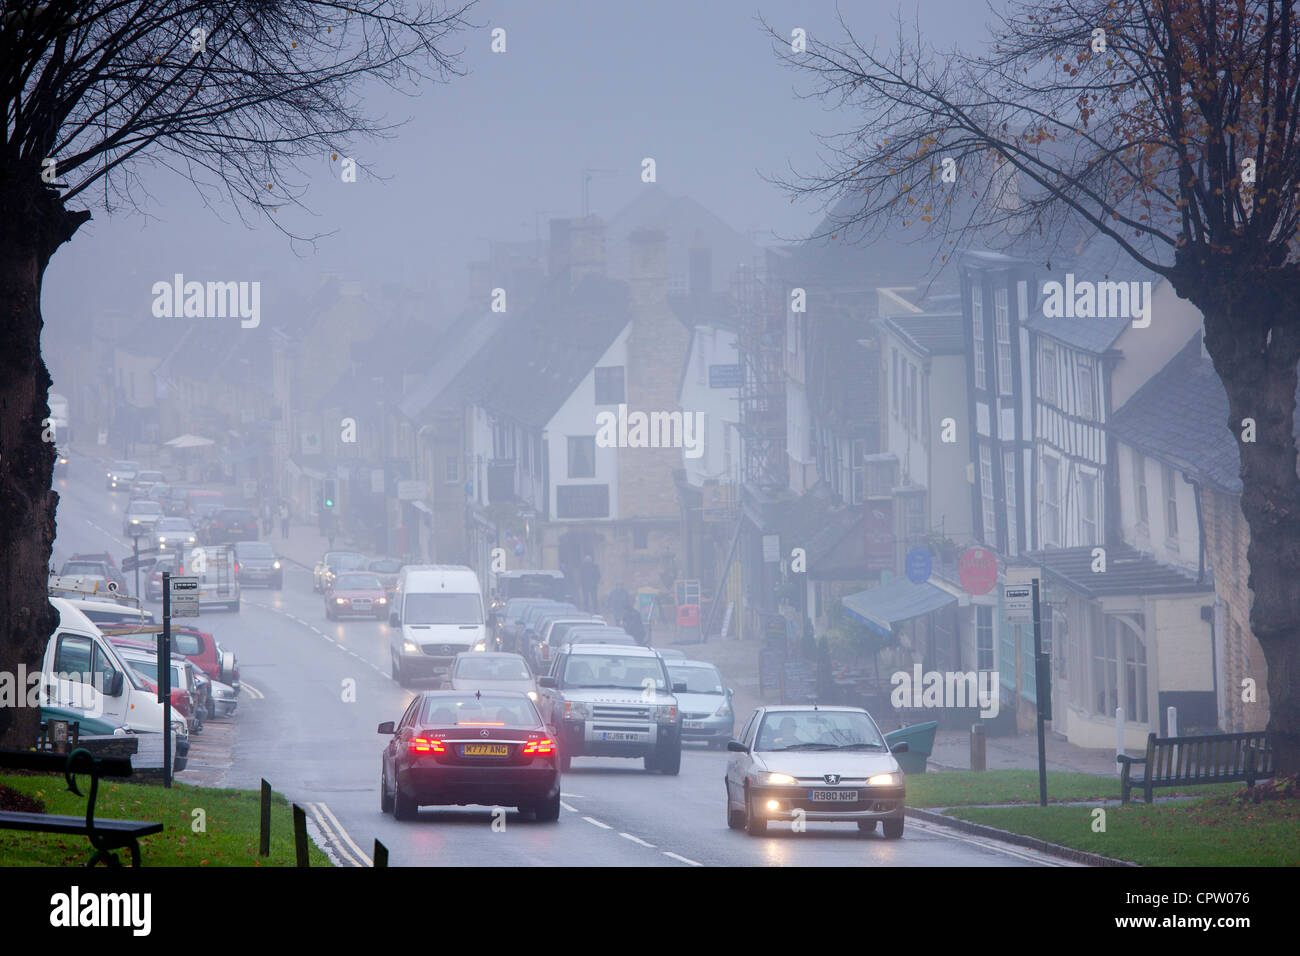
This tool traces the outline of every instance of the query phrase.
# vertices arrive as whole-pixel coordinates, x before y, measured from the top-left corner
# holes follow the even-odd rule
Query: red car
[[[344,616],[364,616],[384,620],[388,615],[388,598],[384,587],[378,576],[374,572],[349,571],[339,573],[326,587],[324,593],[325,616],[332,620]]]

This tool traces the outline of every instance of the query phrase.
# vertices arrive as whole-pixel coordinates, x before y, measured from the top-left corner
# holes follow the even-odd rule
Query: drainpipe
[[[1198,531],[1198,570],[1197,583],[1202,585],[1205,581],[1205,555],[1206,549],[1204,524],[1201,497],[1201,488],[1198,482],[1189,477],[1188,473],[1184,471],[1181,476],[1185,482],[1193,487]]]

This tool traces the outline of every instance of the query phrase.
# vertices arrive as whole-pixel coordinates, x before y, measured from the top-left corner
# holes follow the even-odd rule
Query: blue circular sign
[[[928,549],[924,547],[914,547],[907,553],[905,566],[907,578],[914,583],[924,583],[932,574],[932,558]]]

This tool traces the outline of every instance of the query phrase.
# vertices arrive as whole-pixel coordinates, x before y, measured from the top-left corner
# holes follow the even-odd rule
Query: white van
[[[218,605],[238,613],[241,609],[240,587],[236,567],[235,551],[232,544],[195,547],[186,554],[183,563],[183,573],[196,575],[199,580],[199,612]]]
[[[403,687],[418,678],[448,679],[456,654],[485,648],[487,636],[483,597],[479,581],[474,571],[466,566],[435,565],[408,565],[401,568],[393,597],[390,615],[390,648],[392,675]]]
[[[95,624],[70,600],[53,597],[49,601],[59,613],[59,627],[49,639],[43,661],[40,688],[40,705],[71,710],[121,723],[130,731],[138,733],[162,733],[164,712],[169,713],[177,745],[188,738],[188,724],[183,716],[158,701],[155,694],[145,690]]]

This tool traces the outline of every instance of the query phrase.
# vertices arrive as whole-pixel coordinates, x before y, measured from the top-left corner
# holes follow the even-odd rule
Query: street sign
[[[199,616],[199,579],[197,575],[171,576],[170,581],[170,611],[172,617],[178,617]]]
[[[742,364],[725,364],[723,365],[709,365],[709,387],[714,389],[729,388],[738,388],[744,385],[744,370]]]
[[[928,549],[924,547],[914,547],[907,553],[905,569],[908,580],[914,583],[920,584],[928,580],[932,572],[932,557]]]
[[[397,498],[404,501],[411,500],[418,500],[423,497],[424,489],[423,481],[415,480],[399,480],[396,482]]]
[[[1008,584],[1003,586],[1003,607],[1007,621],[1011,623],[1033,623],[1033,601],[1032,584]]]
[[[972,547],[965,551],[959,560],[959,580],[963,589],[974,595],[988,594],[997,584],[997,559],[995,554],[986,548]]]

